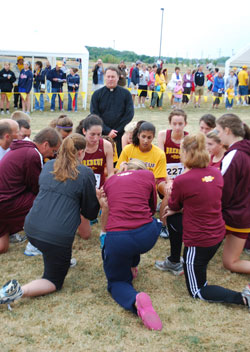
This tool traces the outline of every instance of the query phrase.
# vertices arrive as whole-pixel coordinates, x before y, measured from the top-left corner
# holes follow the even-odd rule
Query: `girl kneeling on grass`
[[[99,204],[96,196],[95,179],[93,171],[81,164],[85,152],[86,142],[84,137],[78,134],[72,134],[63,140],[57,159],[49,161],[45,164],[41,173],[39,180],[40,189],[31,209],[25,220],[24,229],[31,244],[40,250],[43,254],[44,266],[44,273],[42,278],[31,282],[21,287],[16,280],[12,280],[6,283],[0,291],[0,304],[9,303],[21,297],[31,297],[45,295],[61,289],[69,268],[70,264],[73,243],[76,230],[80,223],[80,214],[91,220],[96,218],[99,210]]]
[[[206,275],[208,263],[213,257],[220,246],[225,234],[225,224],[222,217],[221,206],[221,201],[223,185],[223,178],[219,170],[208,165],[210,160],[208,152],[206,150],[205,137],[201,132],[194,136],[186,136],[181,145],[181,159],[186,169],[186,172],[174,179],[172,192],[163,198],[160,213],[161,219],[175,211],[180,211],[183,207],[183,241],[185,246],[184,251],[184,271],[188,292],[194,298],[198,298],[212,302],[233,303],[250,307],[250,285],[246,286],[242,293],[234,291],[215,285],[208,285]]]
[[[138,314],[147,328],[154,330],[162,330],[162,325],[161,320],[153,308],[150,297],[144,292],[137,292],[132,285],[132,280],[137,274],[136,268],[140,260],[140,255],[149,251],[155,244],[158,238],[161,227],[161,222],[153,218],[156,208],[157,195],[156,194],[155,181],[153,173],[147,170],[145,163],[139,160],[134,159],[123,165],[124,171],[110,177],[104,184],[104,190],[107,200],[103,196],[99,200],[106,218],[105,220],[107,233],[103,250],[103,261],[104,269],[108,282],[108,290],[111,294],[114,300],[124,308]]]

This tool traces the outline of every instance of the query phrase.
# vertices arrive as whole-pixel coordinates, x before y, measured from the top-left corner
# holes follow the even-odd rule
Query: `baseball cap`
[[[17,61],[23,59],[23,56],[18,56],[17,59]]]
[[[139,60],[137,60],[136,63],[136,65],[143,63]]]
[[[242,67],[243,69],[247,68],[247,65],[243,65]]]
[[[57,61],[56,66],[61,67],[63,66],[62,63],[63,62]]]

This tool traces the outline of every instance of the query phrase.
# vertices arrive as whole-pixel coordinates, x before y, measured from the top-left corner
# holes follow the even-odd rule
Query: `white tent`
[[[56,58],[68,57],[67,58],[81,59],[82,67],[82,73],[81,88],[78,90],[86,93],[83,102],[83,106],[86,110],[88,77],[89,53],[85,46],[81,45],[79,39],[75,42],[66,39],[62,36],[55,36],[48,38],[47,36],[39,37],[35,32],[34,35],[25,36],[25,40],[21,40],[18,36],[13,40],[7,35],[2,37],[1,39],[0,56],[14,56],[16,57],[20,55],[26,57],[31,58],[33,69],[35,60],[43,57],[47,58],[51,61],[52,67],[55,67]],[[32,104],[33,102],[33,92],[32,94]],[[31,110],[33,105],[31,104]]]
[[[233,67],[241,68],[244,65],[248,65],[246,66],[250,67],[250,43],[249,45],[238,51],[237,54],[234,55],[226,61],[225,66],[225,76],[226,78],[229,74],[230,69]]]

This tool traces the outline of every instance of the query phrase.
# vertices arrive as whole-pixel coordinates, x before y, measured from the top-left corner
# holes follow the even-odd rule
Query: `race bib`
[[[100,188],[101,179],[101,175],[99,174],[94,174],[96,179],[96,188],[100,189],[98,188]]]
[[[171,178],[173,179],[174,178],[180,175],[184,172],[184,165],[181,163],[168,163],[167,166],[167,175]]]

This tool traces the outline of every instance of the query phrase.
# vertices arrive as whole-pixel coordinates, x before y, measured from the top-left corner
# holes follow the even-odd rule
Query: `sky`
[[[250,0],[244,0],[233,1],[232,5],[228,0],[185,0],[174,1],[160,0],[128,1],[110,0],[75,0],[71,2],[63,0],[58,1],[46,0],[39,2],[28,0],[22,3],[26,10],[23,12],[20,5],[20,0],[11,0],[11,19],[7,16],[2,16],[0,25],[1,35],[8,28],[8,37],[12,40],[25,40],[25,36],[31,35],[40,40],[49,41],[61,40],[67,45],[67,41],[76,41],[81,45],[114,48],[118,50],[127,50],[151,56],[159,56],[162,14],[163,12],[163,22],[161,55],[166,56],[192,58],[216,58],[220,56],[231,56],[250,43]]]

